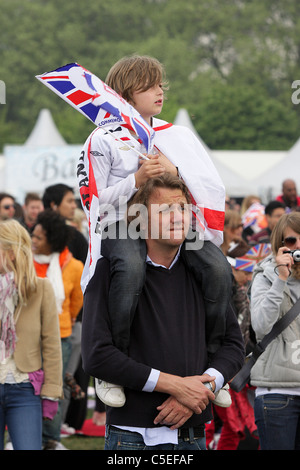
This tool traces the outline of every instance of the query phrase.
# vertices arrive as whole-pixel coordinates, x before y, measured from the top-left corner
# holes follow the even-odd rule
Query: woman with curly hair
[[[83,263],[73,257],[67,246],[71,235],[71,227],[67,225],[64,218],[56,212],[49,209],[42,212],[38,215],[37,222],[32,234],[32,248],[34,256],[34,262],[37,274],[41,277],[47,277],[50,281],[54,289],[56,300],[60,330],[63,366],[63,377],[65,377],[66,368],[70,358],[72,345],[71,342],[72,327],[81,308],[83,303],[83,296],[80,284],[83,267]],[[46,449],[56,449],[60,447],[61,409],[60,405],[59,411],[52,422],[44,423],[43,438]]]
[[[31,246],[30,236],[17,220],[10,219],[0,222],[0,392],[1,396],[0,407],[0,449],[3,450],[5,426],[7,427],[14,450],[42,450],[42,417],[52,420],[57,410],[57,404],[62,395],[62,371],[61,348],[58,319],[55,298],[52,286],[48,279],[41,279],[37,277],[34,267]]]

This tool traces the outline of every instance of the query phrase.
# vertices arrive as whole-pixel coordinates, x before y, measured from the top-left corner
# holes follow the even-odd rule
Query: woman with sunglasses
[[[225,216],[223,234],[223,242],[220,247],[225,256],[237,257],[242,255],[246,253],[250,247],[245,241],[242,236],[243,234],[243,228],[242,219],[238,211],[231,209],[225,210]]]
[[[262,450],[285,450],[300,449],[300,314],[287,328],[273,340],[258,359],[251,372],[251,384],[256,387],[256,395],[254,408],[257,427],[259,432],[260,446]],[[285,315],[300,297],[300,263],[297,259],[297,249],[300,255],[300,213],[296,212],[282,215],[274,229],[271,236],[272,254],[260,263],[255,270],[251,291],[251,321],[258,342],[268,333],[279,318]]]

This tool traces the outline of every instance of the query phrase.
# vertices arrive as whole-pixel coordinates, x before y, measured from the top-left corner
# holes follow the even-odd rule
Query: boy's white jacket
[[[97,261],[100,257],[102,228],[100,222],[111,223],[122,218],[126,210],[126,202],[136,193],[134,173],[138,170],[139,155],[130,148],[136,148],[141,153],[145,154],[145,149],[141,143],[128,127],[116,125],[110,128],[112,133],[107,132],[103,129],[97,127],[86,140],[79,160],[77,173],[82,205],[89,222],[89,250],[82,278],[82,287],[84,291],[89,280],[93,275]],[[155,131],[154,141],[154,148],[162,153],[177,167],[181,177],[187,185],[191,194],[194,206],[193,210],[197,223],[197,229],[204,240],[209,240],[218,246],[223,242],[224,213],[225,207],[225,189],[221,179],[206,150],[200,141],[191,130],[186,127],[173,125],[158,119],[153,119],[153,127]],[[115,210],[106,210],[111,207]],[[125,203],[120,205],[120,200]]]

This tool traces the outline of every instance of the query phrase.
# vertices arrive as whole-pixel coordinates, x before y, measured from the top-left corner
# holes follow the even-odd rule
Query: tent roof
[[[278,180],[280,183],[280,188],[282,182],[286,179],[296,179],[300,182],[299,168],[300,146],[300,138],[289,151],[285,152],[284,158],[283,158],[272,167],[268,172],[264,172],[261,176],[261,179],[268,181],[270,186],[278,186]]]
[[[53,146],[62,146],[67,144],[59,132],[55,124],[50,111],[47,109],[42,109],[40,112],[35,125],[32,131],[26,141],[24,145],[26,146],[35,147],[44,146],[42,147]]]
[[[194,127],[189,115],[186,109],[182,108],[178,110],[177,114],[173,123],[175,125],[179,125],[187,127],[192,131],[201,142],[207,151],[209,152],[209,148],[201,138]]]
[[[199,135],[195,129],[186,109],[180,109],[177,114],[174,121],[174,125],[180,125],[188,127],[196,136],[204,146],[216,168],[222,180],[225,187],[226,191],[230,196],[234,197],[238,197],[246,193],[250,193],[254,191],[253,184],[245,179],[243,175],[239,174],[236,168],[231,167],[226,164],[227,160],[221,157],[217,152],[210,149],[204,142]]]
[[[300,137],[290,150],[285,151],[233,150],[213,150],[208,148],[203,142],[195,130],[186,110],[180,109],[173,123],[187,126],[196,134],[205,147],[222,179],[228,194],[233,197],[243,197],[249,194],[256,194],[266,201],[276,197],[281,192],[282,182],[286,179],[294,179],[300,192],[300,175],[299,171],[300,143]]]

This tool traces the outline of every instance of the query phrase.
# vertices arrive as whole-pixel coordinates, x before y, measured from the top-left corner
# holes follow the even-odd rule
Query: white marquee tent
[[[216,150],[210,149],[204,144],[222,179],[228,194],[233,197],[243,197],[250,194],[258,195],[266,202],[280,193],[284,174],[289,175],[285,177],[294,178],[295,172],[291,166],[284,172],[274,170],[277,167],[285,167],[287,158],[291,152],[295,153],[300,151],[300,141],[299,139],[298,151],[294,145],[290,152],[284,151],[268,151]],[[203,140],[198,135],[186,110],[180,109],[173,124],[183,125],[189,127],[198,137],[203,144]],[[294,169],[298,167],[295,162]]]
[[[64,183],[72,187],[76,190],[77,188],[76,168],[82,145],[68,145],[59,132],[48,109],[42,109],[39,114],[37,121],[32,131],[24,145],[7,145],[4,147],[5,169],[5,190],[15,196],[18,202],[22,203],[27,192],[34,191],[42,195],[47,186],[58,183]]]
[[[299,192],[300,194],[300,138],[289,151],[285,155],[280,161],[275,164],[261,175],[257,180],[257,184],[262,185],[264,184],[268,186],[269,190],[273,194],[278,194],[281,190],[281,183],[286,179],[293,179],[296,183]]]
[[[27,191],[35,191],[42,193],[48,185],[63,182],[77,189],[76,168],[79,155],[83,144],[73,145],[67,144],[57,129],[49,110],[42,109],[32,131],[24,145],[5,145],[4,154],[0,161],[0,189],[12,193],[21,204]],[[286,178],[294,178],[300,191],[299,157],[300,149],[300,140],[288,151],[254,151],[232,150],[210,150],[197,133],[186,110],[181,108],[175,117],[174,124],[186,126],[190,128],[204,145],[216,167],[223,181],[228,195],[232,197],[242,197],[252,194],[260,195],[264,204],[281,192],[282,181]]]

